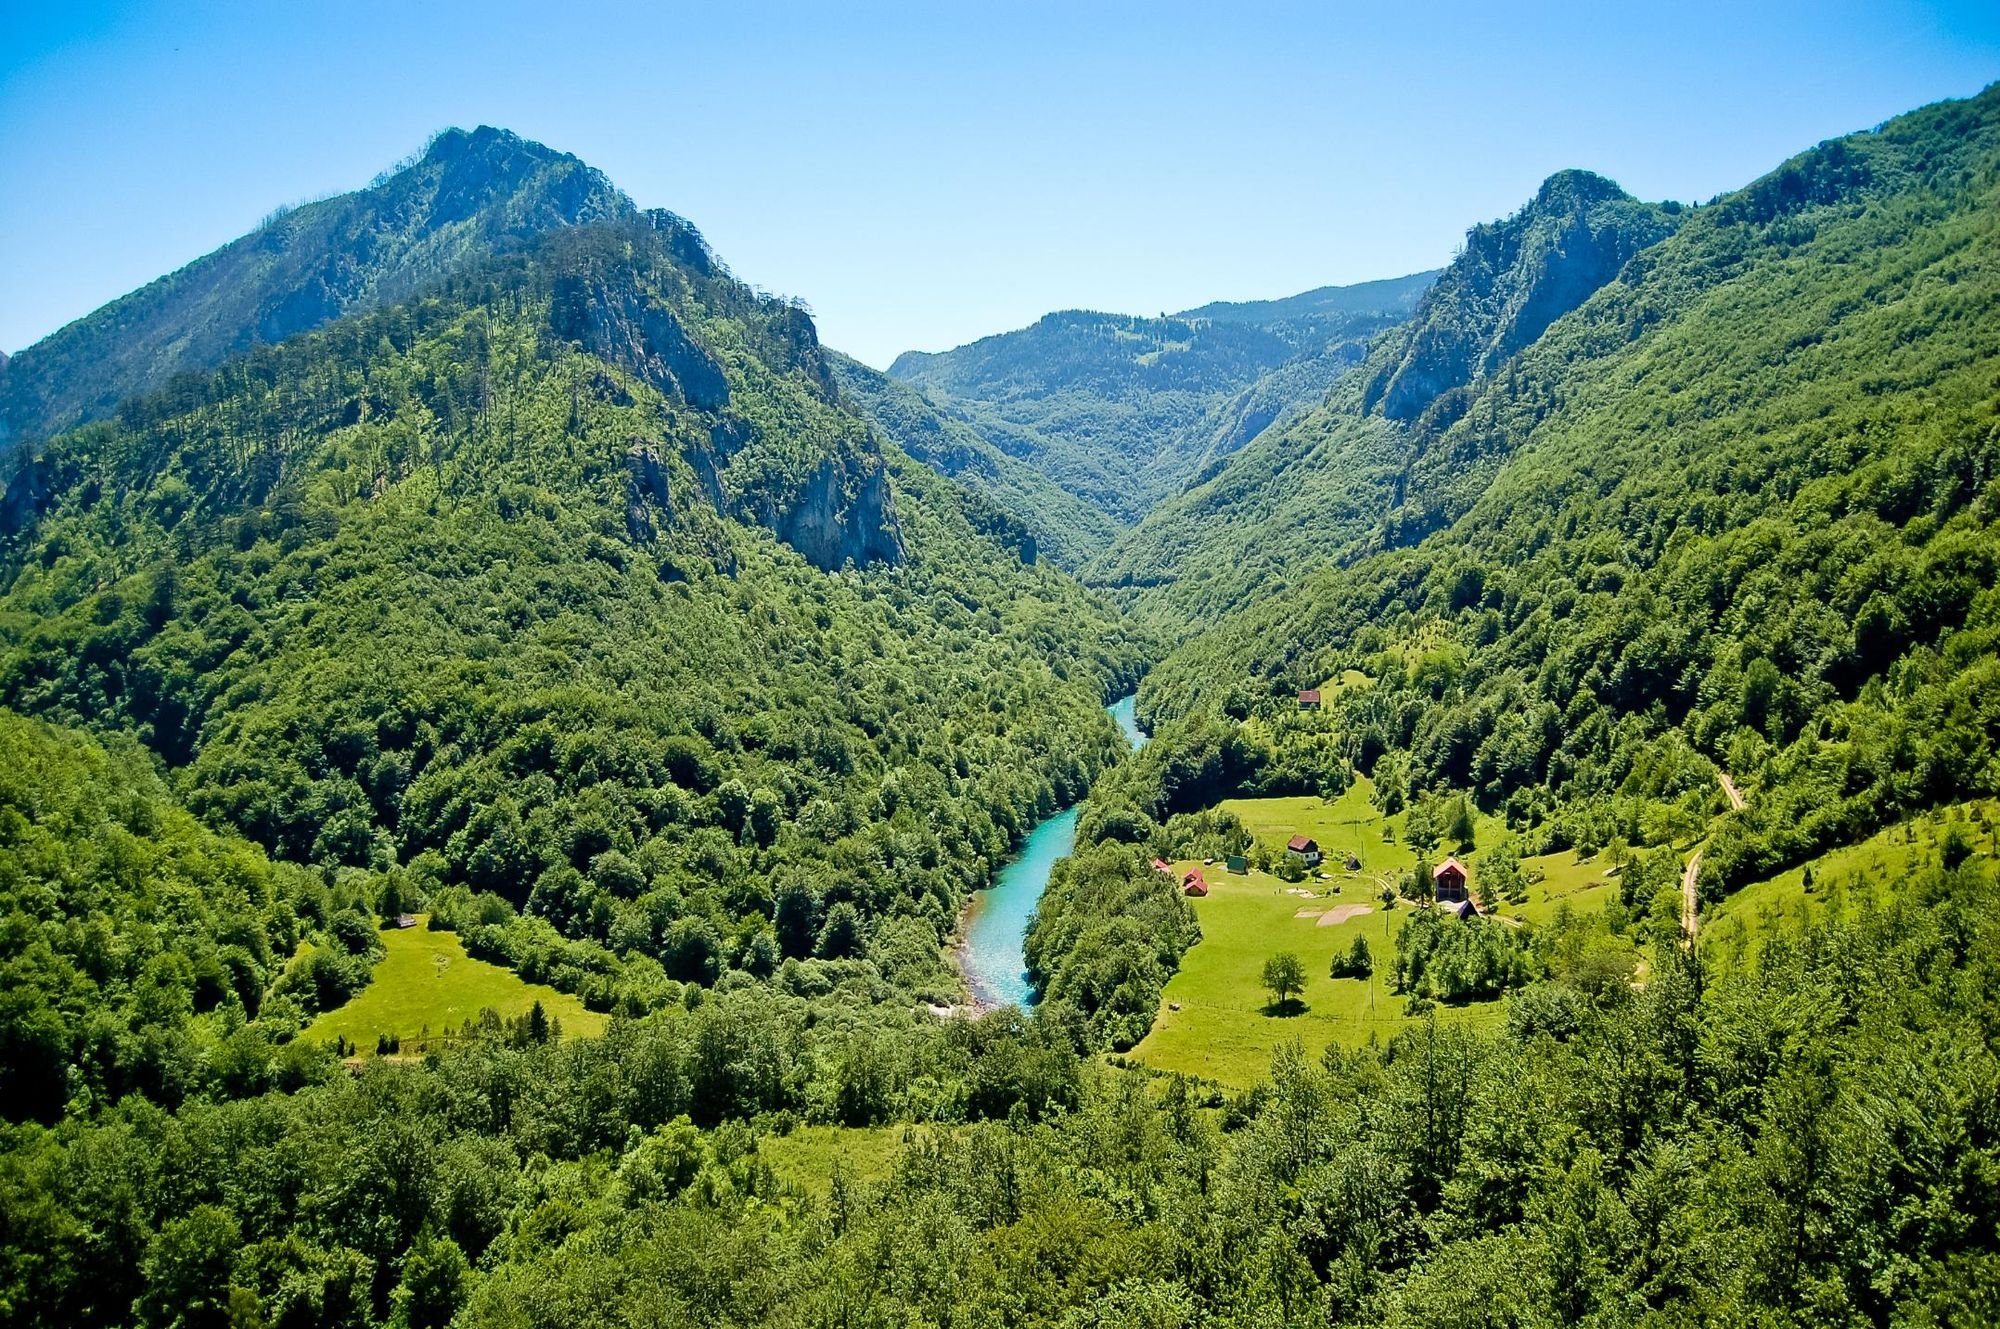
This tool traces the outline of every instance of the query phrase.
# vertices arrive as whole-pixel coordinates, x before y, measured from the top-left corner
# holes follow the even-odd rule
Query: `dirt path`
[[[1733,810],[1742,810],[1745,805],[1745,799],[1727,772],[1718,769],[1717,777],[1731,805]]]
[[[1697,884],[1703,851],[1697,850],[1691,856],[1684,871],[1682,885],[1683,907],[1683,931],[1690,943],[1694,942],[1699,922],[1699,906]]]

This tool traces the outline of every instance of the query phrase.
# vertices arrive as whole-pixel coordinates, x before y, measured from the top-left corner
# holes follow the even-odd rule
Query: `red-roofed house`
[[[1303,834],[1296,834],[1287,842],[1287,852],[1296,857],[1307,867],[1317,866],[1321,861],[1321,852],[1315,840]]]
[[[1316,711],[1321,708],[1321,692],[1316,689],[1309,689],[1298,692],[1298,705],[1301,710]]]
[[[1468,870],[1454,857],[1449,857],[1433,870],[1435,896],[1438,902],[1463,902],[1468,899],[1467,884]]]
[[[1161,858],[1155,857],[1151,862],[1151,868],[1155,872],[1171,876],[1172,870],[1171,865]]]
[[[1209,888],[1202,871],[1198,868],[1191,868],[1183,879],[1184,894],[1191,896],[1206,896],[1209,892]]]

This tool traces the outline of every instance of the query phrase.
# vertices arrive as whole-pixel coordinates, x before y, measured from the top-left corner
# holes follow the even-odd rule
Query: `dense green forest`
[[[1211,483],[1153,519],[1174,526],[1169,584],[1138,596],[1140,611],[1163,623],[1214,616],[1146,680],[1140,709],[1155,716],[1288,717],[1297,691],[1348,678],[1323,714],[1287,719],[1298,736],[1277,747],[1337,748],[1392,798],[1462,789],[1505,814],[1532,848],[1667,843],[1725,809],[1718,771],[1749,792],[1704,859],[1705,890],[1725,891],[1926,806],[1994,791],[1999,734],[1995,523],[2000,520],[2000,386],[1992,376],[1999,319],[2000,90],[1817,147],[1750,187],[1694,210],[1519,354],[1486,366],[1406,424],[1368,397],[1403,374],[1431,316],[1459,325],[1475,278],[1494,269],[1478,243],[1438,282],[1408,329],[1387,339],[1346,394],[1284,438],[1255,444]],[[1260,521],[1234,520],[1276,485],[1295,494]],[[1261,585],[1244,575],[1229,542],[1256,543]]]
[[[2000,86],[1819,147],[1702,206],[1643,203],[1588,172],[1562,172],[1438,273],[1145,319],[1074,313],[880,374],[824,348],[805,308],[743,284],[683,218],[638,210],[581,162],[496,131],[451,132],[365,190],[302,208],[0,365],[0,401],[26,412],[0,488],[0,1324],[84,1328],[1039,1325],[1076,1329],[1587,1325],[1976,1326],[2000,1321],[2000,938],[1991,798],[2000,772]],[[1315,979],[1382,980],[1402,1030],[1308,1055],[1293,1041],[1243,1090],[1149,1067],[1145,1041],[1208,921],[1168,863],[1272,855],[1223,799],[1346,794],[1395,845],[1374,939],[1301,957]],[[385,986],[392,940],[450,940],[459,963],[584,1004],[589,1037],[535,1007],[358,1048],[312,1021]],[[1031,828],[1075,807],[1075,851],[1053,868],[1023,943],[1032,1008],[977,1009],[950,959],[969,901]],[[1896,880],[1802,880],[1814,906],[1711,945],[1681,879],[1708,901],[1947,804]],[[1432,852],[1448,841],[1490,907],[1539,855],[1575,849],[1607,902],[1528,921],[1449,917],[1428,905]],[[1148,741],[1133,752],[1103,706],[1137,687]],[[1307,869],[1290,860],[1267,899],[1289,923]]]
[[[956,986],[939,953],[963,900],[1031,823],[1077,797],[1122,744],[1100,705],[1135,676],[1141,655],[1112,615],[1056,573],[1021,562],[1019,524],[892,451],[840,407],[810,325],[793,306],[754,296],[716,267],[686,225],[663,216],[553,235],[524,254],[466,270],[422,298],[284,343],[57,440],[15,474],[0,608],[0,703],[67,724],[135,735],[161,757],[191,811],[290,862],[361,870],[465,932],[470,949],[608,1009],[650,1010],[689,983],[767,979],[786,958],[865,962],[874,979],[949,1002]]]

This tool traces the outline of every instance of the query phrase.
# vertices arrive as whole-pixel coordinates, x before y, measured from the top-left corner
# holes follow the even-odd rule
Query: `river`
[[[975,893],[967,910],[964,939],[959,952],[960,968],[976,1004],[985,1007],[1031,1004],[1033,996],[1025,968],[1024,943],[1029,920],[1049,880],[1054,864],[1072,852],[1079,809],[1071,807],[1039,823],[1026,837],[1018,853],[997,872],[993,886]],[[1135,696],[1126,696],[1107,708],[1134,751],[1146,741],[1135,719]]]

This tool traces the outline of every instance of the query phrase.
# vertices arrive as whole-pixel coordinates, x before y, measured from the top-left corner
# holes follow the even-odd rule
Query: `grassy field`
[[[1262,1077],[1278,1044],[1295,1039],[1313,1056],[1332,1043],[1355,1047],[1408,1026],[1403,1000],[1389,991],[1386,975],[1395,954],[1395,933],[1409,912],[1406,903],[1385,912],[1378,897],[1383,877],[1407,872],[1416,860],[1408,845],[1383,839],[1386,821],[1369,802],[1370,788],[1362,780],[1331,804],[1312,797],[1228,800],[1224,804],[1260,841],[1281,843],[1296,831],[1313,836],[1328,859],[1324,881],[1312,876],[1295,888],[1268,873],[1229,874],[1218,867],[1205,870],[1212,893],[1192,900],[1204,933],[1167,986],[1154,1028],[1131,1054],[1147,1065],[1245,1088]],[[1260,975],[1265,959],[1281,950],[1299,954],[1308,973],[1303,1012],[1281,1016],[1268,1014]],[[1346,952],[1356,936],[1366,937],[1378,970],[1371,979],[1331,979],[1327,968],[1336,951]],[[1503,1017],[1499,1002],[1440,1010],[1442,1020],[1489,1024]],[[1351,851],[1363,865],[1357,874],[1340,866]]]
[[[845,1167],[851,1178],[862,1181],[878,1181],[890,1177],[910,1126],[897,1125],[871,1128],[853,1128],[833,1126],[799,1126],[785,1134],[759,1137],[758,1153],[783,1182],[823,1198],[831,1192],[832,1173],[836,1164]]]
[[[1703,948],[1721,959],[1753,949],[1759,940],[1784,926],[1822,914],[1836,902],[1850,905],[1887,899],[1910,872],[1940,863],[1940,842],[1954,819],[1964,827],[1976,857],[1992,863],[2000,853],[2000,801],[1990,800],[1940,810],[1884,830],[1856,845],[1839,848],[1775,877],[1744,887],[1704,913],[1700,935]],[[1805,873],[1809,867],[1814,879],[1811,893],[1805,889]]]
[[[1617,881],[1603,875],[1610,864],[1603,855],[1581,862],[1573,850],[1561,853],[1521,859],[1523,875],[1541,874],[1542,880],[1528,885],[1525,901],[1505,903],[1499,913],[1526,923],[1545,924],[1551,921],[1560,906],[1567,905],[1575,913],[1595,913],[1617,894]],[[1475,856],[1474,877],[1477,872]]]
[[[306,1038],[329,1042],[342,1035],[365,1052],[372,1051],[380,1034],[392,1034],[401,1038],[406,1056],[425,1032],[438,1037],[490,1007],[504,1017],[522,1016],[540,999],[546,1012],[560,1021],[565,1036],[593,1036],[603,1032],[607,1017],[589,1011],[574,997],[544,985],[526,983],[509,969],[467,956],[456,933],[428,930],[421,919],[418,928],[387,930],[381,935],[387,952],[375,967],[369,984],[343,1006],[319,1016],[306,1030]]]

